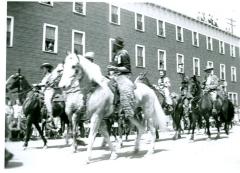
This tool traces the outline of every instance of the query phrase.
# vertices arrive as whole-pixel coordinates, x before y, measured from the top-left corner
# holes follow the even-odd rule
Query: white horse
[[[81,86],[87,81],[93,81],[99,85],[92,93],[88,100],[87,105],[87,116],[90,120],[90,127],[89,140],[87,149],[88,161],[90,160],[93,143],[95,139],[98,129],[101,129],[100,133],[101,132],[105,138],[109,145],[111,149],[113,158],[117,157],[116,156],[115,150],[110,141],[108,133],[103,118],[109,116],[113,113],[114,109],[113,102],[114,96],[108,85],[109,80],[102,75],[101,70],[99,66],[91,62],[83,56],[74,54],[69,54],[65,60],[63,74],[59,86],[66,90],[66,111],[69,116],[72,116],[73,124],[77,116],[74,112],[72,114],[70,103],[74,105],[79,108],[81,108],[83,103],[82,102],[81,89],[85,87]],[[161,128],[165,126],[163,117],[164,113],[156,95],[155,95],[154,91],[144,84],[136,81],[135,83],[136,87],[135,92],[134,90],[137,106],[142,108],[145,119],[149,120],[149,125],[151,130],[152,138],[148,154],[153,153],[154,149],[155,137],[155,127],[157,126]],[[139,149],[139,144],[141,136],[139,132],[137,136],[135,150],[138,151]],[[79,95],[74,94],[74,90],[78,91]],[[68,93],[68,90],[73,91]],[[82,81],[84,77],[86,80]]]

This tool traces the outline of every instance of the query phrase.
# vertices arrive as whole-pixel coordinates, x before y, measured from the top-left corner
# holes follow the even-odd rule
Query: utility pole
[[[228,18],[226,19],[230,22],[226,24],[229,24],[230,25],[231,33],[232,35],[233,33],[233,29],[236,25],[233,23],[237,22],[232,18]]]

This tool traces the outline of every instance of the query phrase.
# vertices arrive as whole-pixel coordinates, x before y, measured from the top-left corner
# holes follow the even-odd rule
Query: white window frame
[[[236,57],[236,46],[232,45],[230,45],[230,56],[232,57]]]
[[[213,51],[213,41],[212,37],[208,36],[206,36],[206,46],[207,50],[209,50]],[[210,40],[211,48],[208,47],[208,38],[210,38]]]
[[[231,66],[231,82],[237,82],[237,68],[235,66]],[[235,75],[235,80],[234,78]]]
[[[51,0],[49,1],[39,1],[39,3],[47,6],[53,7],[53,1]],[[47,2],[50,2],[50,4],[45,3]]]
[[[224,42],[219,40],[219,53],[221,54],[225,54],[225,43]],[[221,52],[221,48],[223,45],[223,52]]]
[[[176,40],[180,42],[184,42],[184,38],[183,27],[179,26],[177,26],[176,24]],[[178,27],[180,27],[181,30],[180,31],[182,38],[181,36],[182,40],[178,40]]]
[[[112,57],[113,59],[112,54],[113,42],[116,40],[113,38],[109,38],[109,62],[112,62]]]
[[[199,33],[195,31],[192,31],[192,45],[194,46],[199,47]],[[196,34],[197,39],[197,43],[195,46],[194,42],[194,37],[195,39],[194,34],[195,32]]]
[[[158,49],[158,53],[157,51],[158,55],[158,70],[160,70],[160,59],[159,52],[164,52],[164,57],[163,58],[164,64],[163,69],[166,70],[167,70],[167,67],[166,62],[167,64],[166,57],[166,50]]]
[[[214,65],[213,61],[207,61],[207,67],[213,67],[214,69]],[[214,71],[212,69],[211,74],[214,74]],[[212,64],[211,66],[209,65]]]
[[[228,97],[235,106],[238,105],[238,93],[236,92],[228,92]],[[234,96],[235,94],[236,99],[236,103],[234,103],[234,98],[233,100]]]
[[[83,4],[83,13],[81,13],[75,10],[75,8],[76,2],[73,2],[73,11],[74,13],[82,15],[86,15],[86,2],[82,2]]]
[[[145,46],[144,45],[136,44],[135,47],[135,59],[136,67],[145,68],[146,67],[145,64]],[[138,66],[138,53],[137,55],[138,51],[138,47],[142,47],[143,49],[143,66]]]
[[[166,37],[165,24],[165,22],[161,20],[157,19],[156,18],[157,28],[157,35],[161,37]],[[160,21],[164,24],[162,25],[163,27],[163,34],[162,36],[159,32],[159,21]]]
[[[120,7],[116,6],[118,5],[109,4],[109,22],[113,24],[120,25],[121,21],[120,23],[121,17],[120,18],[121,11]],[[113,22],[112,19],[112,6],[114,6],[118,8],[117,12],[118,16],[118,23]]]
[[[224,64],[220,64],[220,76],[220,80],[226,80],[226,65]],[[223,77],[221,76],[222,72],[224,73],[224,76]],[[221,67],[224,67],[224,71],[222,71],[222,68]]]
[[[73,54],[74,52],[74,45],[75,37],[75,33],[78,33],[83,35],[82,39],[83,47],[83,56],[85,53],[85,44],[86,46],[85,39],[85,32],[73,29],[72,30],[72,50],[71,48]]]
[[[58,27],[57,25],[47,24],[49,23],[44,23],[43,26],[43,40],[42,47],[42,51],[50,53],[57,53],[58,51]],[[55,28],[55,39],[54,50],[53,52],[47,51],[45,49],[46,44],[45,46],[46,34],[46,29],[47,27],[51,27]]]
[[[200,76],[200,59],[196,57],[193,57],[193,75]],[[195,62],[194,64],[195,60],[199,61],[197,62],[198,70],[197,74],[196,75],[195,66]]]
[[[11,24],[10,29],[11,27],[10,36],[10,45],[7,45],[7,47],[13,47],[13,41],[14,27],[14,17],[12,16],[6,16],[8,17],[6,18],[11,20]],[[7,36],[6,35],[6,37],[7,37]],[[6,42],[6,44],[7,44],[7,43]]]
[[[176,56],[176,60],[177,64],[176,62],[177,73],[184,73],[185,69],[184,59],[184,55],[182,54],[177,53]],[[177,57],[182,56],[183,58],[183,63],[182,61],[183,65],[183,69],[182,67],[183,70],[182,72],[178,69],[180,69],[179,66],[179,58]]]
[[[135,13],[135,30],[143,32],[145,32],[145,16],[144,15],[139,13]],[[137,14],[143,15],[142,16],[142,26],[143,24],[142,30],[138,29],[137,26]]]

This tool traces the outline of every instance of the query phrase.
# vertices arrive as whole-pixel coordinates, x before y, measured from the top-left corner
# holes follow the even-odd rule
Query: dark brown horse
[[[43,134],[43,133],[39,125],[41,121],[42,117],[41,109],[42,105],[41,96],[37,89],[32,87],[28,82],[23,75],[20,74],[20,69],[19,72],[9,77],[6,84],[6,89],[7,91],[11,91],[17,88],[18,95],[19,99],[23,104],[22,106],[23,108],[23,112],[25,115],[27,119],[27,126],[25,136],[24,148],[26,148],[30,139],[30,137],[32,133],[32,125],[34,124],[40,135],[44,143],[44,148],[48,147],[47,146],[47,141]]]
[[[219,92],[216,101],[216,105],[217,113],[213,114],[212,113],[212,109],[213,103],[210,97],[210,95],[208,91],[204,92],[202,92],[201,84],[200,83],[196,78],[197,77],[193,77],[193,79],[190,85],[190,90],[194,98],[192,102],[192,135],[191,139],[194,140],[194,131],[196,122],[197,120],[200,124],[201,122],[201,117],[205,118],[206,123],[207,133],[209,140],[211,137],[210,128],[210,124],[209,120],[211,116],[214,118],[218,132],[216,138],[220,138],[220,128],[222,123],[224,123],[226,135],[227,134],[229,133],[229,126],[234,116],[234,107],[231,101],[225,96]]]

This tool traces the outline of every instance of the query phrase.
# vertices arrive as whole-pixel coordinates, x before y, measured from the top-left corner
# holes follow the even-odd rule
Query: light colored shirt
[[[5,113],[8,117],[9,116],[13,115],[13,111],[14,113],[13,108],[14,107],[7,105],[5,107]]]
[[[161,89],[165,88],[165,87],[169,89],[171,87],[170,80],[168,77],[164,77],[163,80],[161,77],[158,81],[158,87]]]
[[[21,105],[17,105],[17,104],[13,106],[14,118],[16,118],[21,117],[22,119],[23,115],[22,106]]]
[[[218,87],[219,83],[218,81],[219,81],[218,77],[216,75],[212,74],[211,74],[207,77],[206,82],[206,88],[209,89],[216,89]]]

